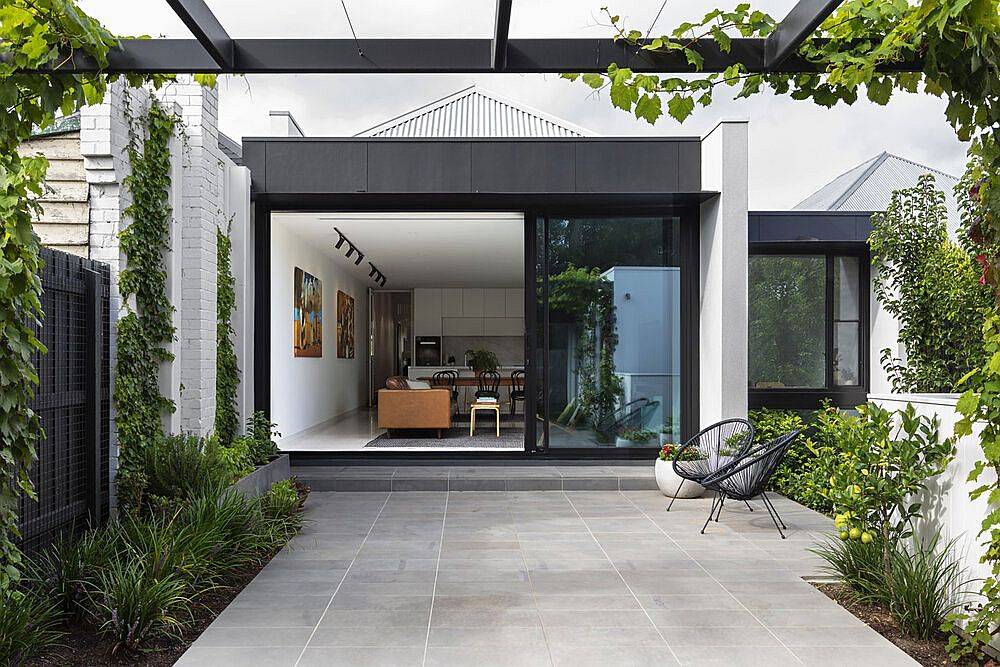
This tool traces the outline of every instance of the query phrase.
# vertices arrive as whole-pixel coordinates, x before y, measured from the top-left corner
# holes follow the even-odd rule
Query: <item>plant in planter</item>
[[[654,437],[657,437],[655,432],[645,429],[624,429],[616,438],[616,447],[639,447],[650,446]]]
[[[480,348],[473,350],[467,350],[465,354],[468,364],[475,372],[478,375],[485,371],[495,371],[499,366],[499,361],[495,353],[484,348]]]
[[[678,445],[668,443],[662,446],[654,465],[655,477],[659,488],[662,494],[669,497],[686,498],[693,498],[702,495],[705,487],[689,480],[684,480],[673,470],[673,462],[675,458],[684,461],[693,461],[702,459],[703,455],[695,449],[683,449]]]

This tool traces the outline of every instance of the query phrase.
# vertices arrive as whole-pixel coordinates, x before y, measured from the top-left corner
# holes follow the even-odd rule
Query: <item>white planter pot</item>
[[[662,494],[668,497],[676,497],[682,499],[700,497],[706,489],[700,485],[689,480],[683,480],[674,470],[671,461],[666,461],[656,458],[654,467],[656,482]],[[681,487],[682,479],[684,483]],[[679,485],[680,489],[678,494]]]
[[[652,439],[642,442],[638,442],[629,440],[620,436],[616,436],[615,441],[615,446],[620,448],[639,447],[653,447]]]

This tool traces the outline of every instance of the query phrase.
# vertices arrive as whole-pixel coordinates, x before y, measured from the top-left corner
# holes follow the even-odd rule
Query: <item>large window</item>
[[[546,347],[538,354],[545,367],[545,387],[537,407],[550,447],[658,447],[658,432],[676,443],[681,437],[681,308],[680,220],[670,217],[615,218],[549,218],[539,231],[537,278],[539,343]],[[631,441],[626,438],[644,429],[655,433],[648,441]]]
[[[863,327],[867,312],[867,266],[862,256],[830,252],[822,254],[783,252],[771,248],[767,254],[752,254],[749,259],[749,386],[752,393],[794,394],[796,390],[813,390],[810,401],[823,389],[832,395],[840,391],[848,403],[854,401],[865,383],[865,333]]]

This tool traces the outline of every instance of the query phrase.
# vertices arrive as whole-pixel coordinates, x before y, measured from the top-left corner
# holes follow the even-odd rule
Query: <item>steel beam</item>
[[[234,62],[232,67],[222,67],[193,39],[121,40],[120,47],[109,52],[107,72],[170,73],[494,73],[493,40],[487,39],[381,39],[361,40],[362,52],[353,39],[233,39]],[[679,52],[651,53],[611,39],[508,39],[504,72],[519,73],[605,72],[611,63],[649,73],[696,73],[694,69]],[[723,53],[712,39],[701,40],[697,48],[704,58],[703,72],[720,72],[737,61],[753,72],[764,72],[765,39],[739,38],[732,40],[731,50]],[[788,73],[817,71],[816,67],[793,53],[767,71]],[[98,64],[91,58],[77,54],[67,57],[58,70],[65,73],[98,71]],[[920,69],[920,61],[887,64],[883,71],[912,71]]]
[[[765,71],[776,71],[798,48],[844,0],[800,0],[766,39],[764,48],[763,65]]]
[[[494,70],[501,71],[505,69],[507,60],[507,53],[512,4],[512,0],[497,0],[494,35],[491,44],[491,59]]]
[[[185,24],[201,45],[218,65],[222,70],[231,69],[234,65],[234,54],[233,41],[204,0],[167,0],[168,4]]]

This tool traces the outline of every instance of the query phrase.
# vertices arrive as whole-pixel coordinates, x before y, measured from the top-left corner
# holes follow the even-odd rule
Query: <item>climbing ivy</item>
[[[114,395],[117,417],[120,481],[127,480],[142,449],[162,432],[162,414],[174,410],[173,402],[160,394],[159,377],[160,365],[173,360],[173,354],[164,347],[172,341],[175,329],[172,320],[173,308],[166,294],[167,274],[165,259],[169,246],[172,212],[169,202],[170,178],[170,144],[178,119],[152,99],[148,111],[131,124],[128,154],[131,170],[122,182],[132,195],[131,204],[123,211],[129,223],[120,233],[120,249],[126,261],[119,275],[119,287],[125,313],[119,320],[117,334],[117,363]]]
[[[0,163],[0,380],[0,596],[19,578],[20,555],[16,547],[18,502],[22,493],[35,497],[28,471],[36,458],[36,442],[43,436],[38,416],[29,406],[39,380],[31,358],[44,350],[34,331],[42,324],[39,242],[31,223],[41,215],[40,198],[48,164],[43,156],[20,156],[18,146],[31,137],[33,130],[51,125],[57,113],[68,114],[85,105],[101,101],[107,78],[93,74],[43,76],[24,73],[56,64],[70,52],[85,53],[103,66],[109,50],[116,42],[112,35],[66,0],[0,0]]]
[[[215,432],[221,444],[228,446],[236,436],[239,422],[237,413],[236,396],[239,383],[239,370],[233,340],[232,316],[236,303],[235,281],[232,271],[232,243],[230,238],[231,220],[225,232],[220,226],[216,231],[217,247],[217,343]]]

